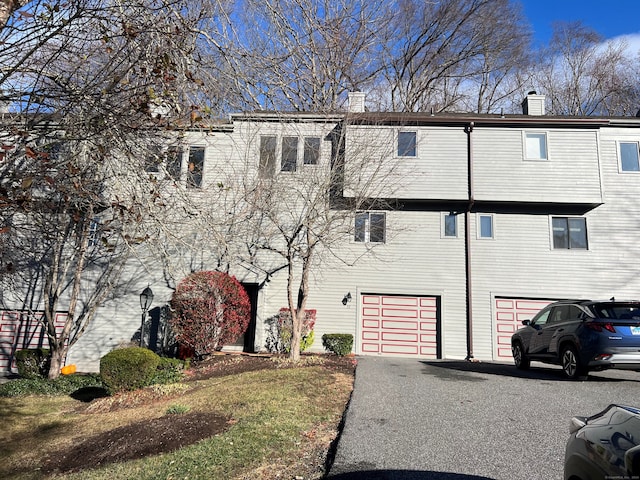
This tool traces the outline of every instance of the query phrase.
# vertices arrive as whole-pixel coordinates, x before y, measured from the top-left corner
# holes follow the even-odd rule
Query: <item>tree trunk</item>
[[[57,345],[50,350],[51,360],[49,371],[48,374],[48,378],[53,380],[57,379],[60,375],[61,368],[63,367],[67,351],[66,347]]]

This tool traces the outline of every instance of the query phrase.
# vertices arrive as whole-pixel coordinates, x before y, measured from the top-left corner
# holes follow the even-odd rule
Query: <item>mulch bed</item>
[[[88,468],[94,468],[103,464],[126,461],[156,454],[170,452],[223,432],[228,427],[228,418],[208,413],[185,413],[168,415],[148,421],[131,424],[88,438],[65,454],[58,453],[48,458],[43,467],[44,472],[68,472]]]

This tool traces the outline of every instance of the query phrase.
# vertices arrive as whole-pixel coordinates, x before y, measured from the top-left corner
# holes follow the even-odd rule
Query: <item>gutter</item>
[[[468,204],[465,213],[465,265],[466,287],[466,333],[467,355],[465,360],[473,362],[473,310],[472,279],[471,256],[471,236],[470,232],[471,220],[471,212],[475,203],[474,194],[473,169],[473,147],[472,134],[475,124],[471,122],[463,129],[467,135],[467,160],[468,182]]]

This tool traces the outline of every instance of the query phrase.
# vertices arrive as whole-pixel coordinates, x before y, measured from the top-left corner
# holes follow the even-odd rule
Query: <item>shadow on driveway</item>
[[[421,363],[427,366],[423,373],[427,375],[432,375],[442,379],[447,379],[459,381],[484,381],[482,377],[465,375],[469,372],[500,376],[538,380],[572,382],[567,379],[559,367],[533,364],[530,370],[519,370],[513,365],[499,363],[485,362],[453,361],[443,361],[422,361]],[[603,372],[592,372],[589,376],[588,381],[601,383],[612,382],[624,382],[633,381],[640,382],[640,378],[618,378],[610,376],[593,375],[593,373],[607,373]]]
[[[342,473],[334,475],[330,475],[324,478],[331,480],[494,480],[488,477],[472,475],[432,471],[391,470],[369,470],[356,472]]]

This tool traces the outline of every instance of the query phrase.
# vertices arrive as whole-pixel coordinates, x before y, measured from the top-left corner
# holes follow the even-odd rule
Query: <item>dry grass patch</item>
[[[84,404],[68,397],[0,398],[4,424],[9,426],[0,442],[0,478],[34,479],[55,478],[99,479],[228,479],[270,479],[302,476],[305,480],[322,478],[327,450],[337,433],[337,429],[352,389],[354,368],[349,359],[335,359],[310,366],[291,366],[258,357],[220,358],[202,368],[209,373],[195,372],[193,379],[180,384],[145,389]],[[176,403],[188,410],[180,415],[167,413]],[[235,374],[224,375],[226,367]]]

